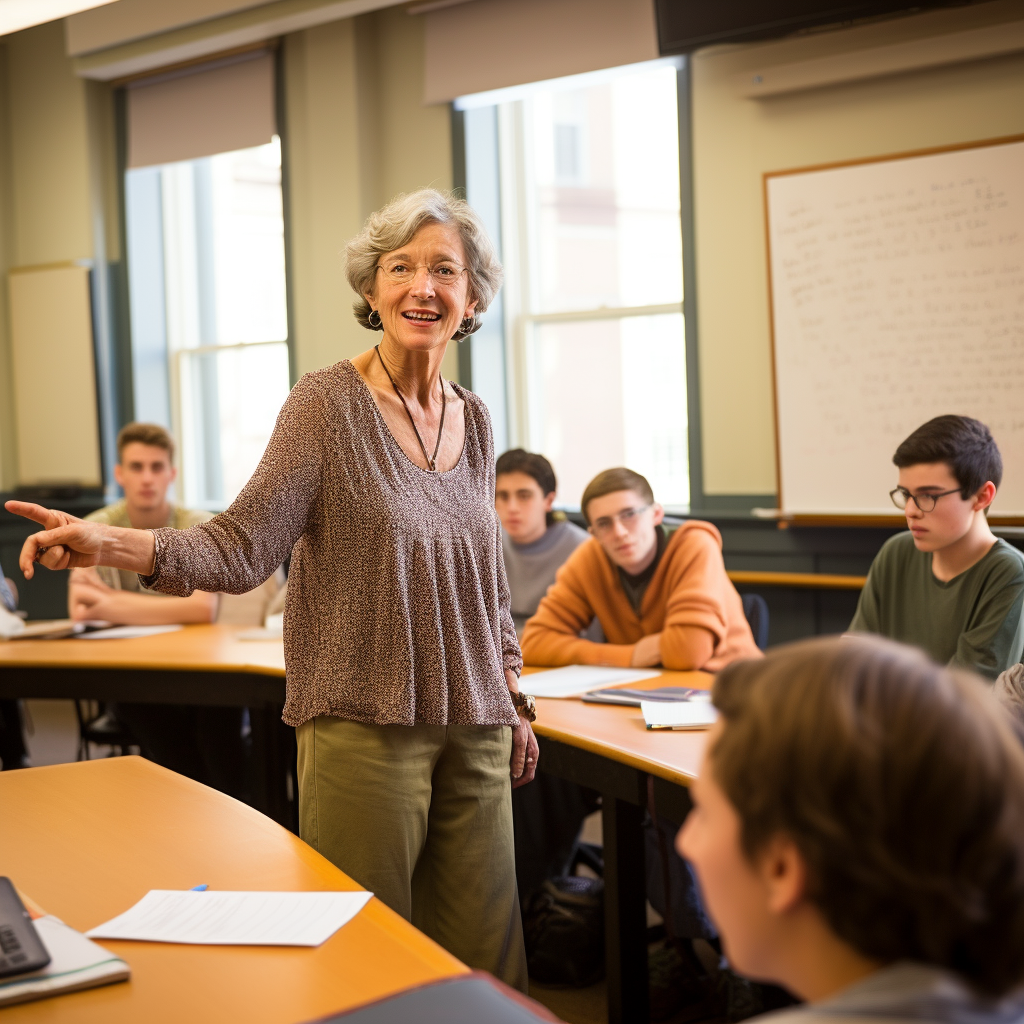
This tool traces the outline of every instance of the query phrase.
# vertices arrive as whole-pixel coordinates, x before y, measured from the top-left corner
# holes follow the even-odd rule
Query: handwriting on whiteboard
[[[1024,512],[1024,143],[1011,143],[912,158],[768,177],[768,205],[781,482],[784,505],[790,511],[885,511],[895,472],[890,461],[896,445],[919,424],[939,413],[958,412],[978,417],[990,425],[1003,452],[1006,474],[997,509]]]

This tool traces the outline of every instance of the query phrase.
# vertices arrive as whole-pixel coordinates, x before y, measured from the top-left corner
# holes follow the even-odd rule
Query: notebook
[[[688,701],[705,702],[710,701],[710,691],[686,687],[666,687],[652,690],[619,688],[618,687],[591,691],[583,695],[582,702],[621,705],[639,707],[643,701],[668,702]]]
[[[426,984],[365,1006],[320,1020],[318,1024],[459,1024],[535,1024],[539,1021],[560,1022],[545,1007],[512,990],[492,977],[481,972]]]
[[[709,701],[683,701],[669,702],[645,700],[641,702],[641,708],[648,730],[661,729],[696,730],[709,728],[717,719],[718,711]]]
[[[50,963],[40,970],[0,980],[0,1007],[7,1006],[121,981],[129,980],[130,971],[129,965],[52,915],[40,915],[27,900],[28,904],[36,931],[50,955]]]

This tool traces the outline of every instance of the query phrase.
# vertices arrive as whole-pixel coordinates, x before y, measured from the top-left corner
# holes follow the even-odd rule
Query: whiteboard
[[[1024,515],[1024,138],[926,154],[764,175],[768,231],[780,509],[796,515],[898,515],[887,496],[898,476],[891,460],[897,445],[915,429],[937,414],[956,413],[974,417],[989,425],[1002,453],[1005,474],[992,511],[1005,515]]]
[[[9,273],[9,287],[19,482],[24,485],[72,482],[94,487],[101,483],[101,471],[89,271],[87,265],[59,264],[48,266],[12,269]]]

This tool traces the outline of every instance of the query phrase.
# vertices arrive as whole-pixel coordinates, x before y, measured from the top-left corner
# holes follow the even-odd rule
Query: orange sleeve
[[[695,530],[675,557],[672,569],[673,579],[667,603],[661,642],[662,664],[667,669],[686,670],[699,669],[711,658],[715,649],[725,637],[728,629],[727,609],[724,597],[731,585],[726,574],[721,552],[713,537],[706,532]],[[711,644],[709,650],[705,636],[710,636]]]
[[[584,560],[571,556],[559,570],[554,582],[541,602],[535,615],[526,622],[520,642],[525,664],[533,666],[598,665],[630,666],[634,646],[598,643],[580,638],[579,633],[587,628],[596,614],[586,595]]]

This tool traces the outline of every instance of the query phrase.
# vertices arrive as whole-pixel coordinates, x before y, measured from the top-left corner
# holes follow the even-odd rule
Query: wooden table
[[[140,758],[125,757],[0,773],[0,874],[8,874],[26,895],[71,926],[84,931],[120,914],[152,888],[184,889],[205,882],[213,889],[308,891],[360,889],[358,885],[294,835],[242,803]],[[130,964],[131,981],[3,1009],[3,1024],[39,1024],[72,1021],[76,1024],[244,1022],[248,1024],[296,1024],[378,999],[431,980],[467,972],[467,968],[375,898],[353,920],[318,948],[196,946],[102,940],[102,944]]]
[[[238,628],[207,624],[153,637],[116,641],[59,640],[0,643],[0,697],[67,698],[249,706],[253,724],[254,754],[262,784],[257,803],[274,819],[292,828],[296,824],[296,807],[283,782],[294,769],[293,736],[278,720],[284,699],[284,659],[281,641],[239,641]],[[541,745],[541,770],[601,791],[603,810],[609,1024],[647,1020],[647,988],[644,849],[642,823],[647,801],[647,778],[652,776],[658,812],[681,823],[690,806],[686,787],[697,773],[706,736],[700,732],[649,732],[638,709],[541,698],[538,702],[537,736]],[[662,685],[708,686],[712,677],[702,673],[663,672],[660,677],[635,684],[641,688]]]
[[[284,826],[297,830],[294,731],[284,726],[280,719],[284,698],[284,655],[281,641],[242,641],[237,638],[246,628],[221,625],[191,625],[179,631],[132,639],[110,640],[29,640],[0,643],[0,698],[63,699],[248,707],[252,729],[255,806]]]

